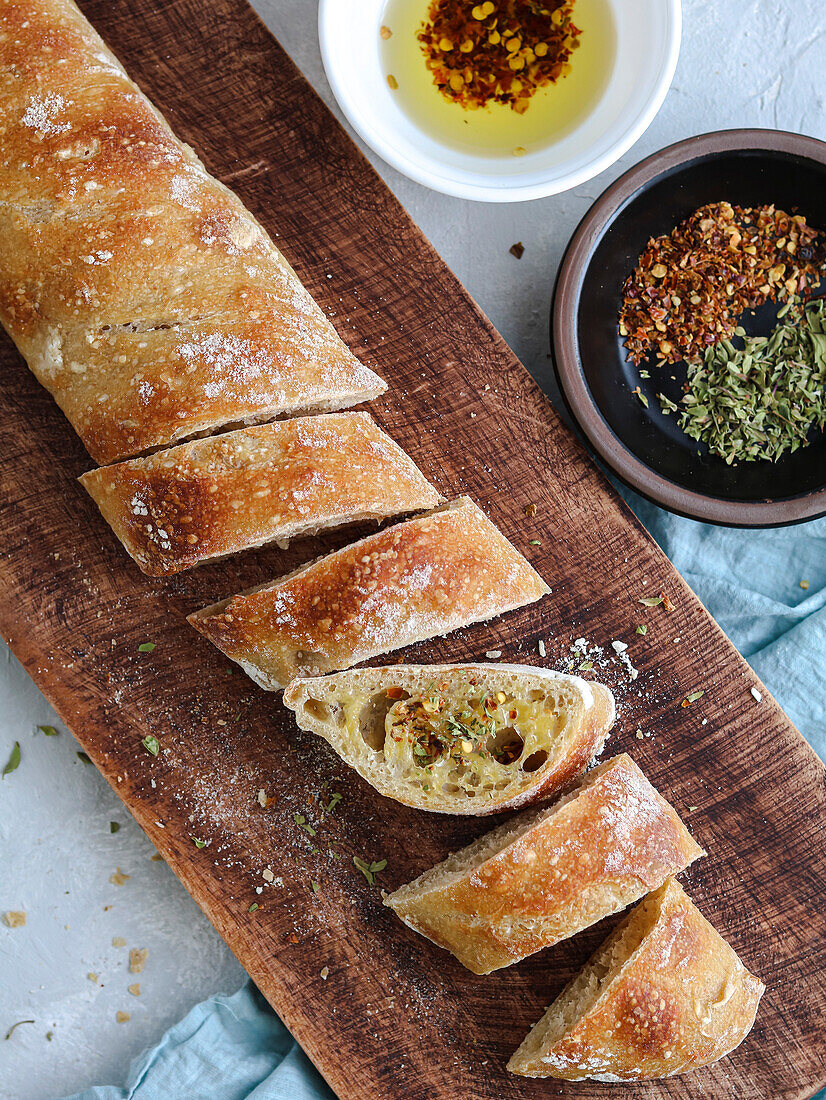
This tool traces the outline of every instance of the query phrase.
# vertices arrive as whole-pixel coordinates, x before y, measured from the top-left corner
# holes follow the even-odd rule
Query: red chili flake
[[[740,315],[746,310],[795,296],[807,298],[822,275],[826,256],[826,236],[808,225],[805,218],[768,206],[744,208],[721,202],[701,207],[666,236],[650,240],[635,269],[623,285],[620,330],[631,360],[637,365],[653,351],[658,365],[699,358],[707,348],[733,336]]]
[[[574,0],[487,0],[475,4],[470,0],[430,0],[428,18],[417,35],[428,67],[440,92],[448,99],[468,109],[474,110],[493,102],[507,104],[518,113],[524,113],[538,88],[552,84],[569,73],[571,52],[579,47],[581,31],[572,22]]]

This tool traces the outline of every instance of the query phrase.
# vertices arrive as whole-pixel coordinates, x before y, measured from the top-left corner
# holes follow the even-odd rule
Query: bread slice
[[[237,197],[210,174],[137,87],[71,0],[17,0],[0,4],[0,131],[4,135],[0,172],[0,319],[42,385],[52,394],[97,463],[108,463],[230,426],[304,412],[338,410],[378,396],[387,385],[352,354],[268,234]]]
[[[732,949],[705,919],[677,883],[671,879],[642,902],[620,924],[585,967],[561,993],[509,1061],[508,1070],[522,1076],[618,1082],[670,1077],[712,1063],[733,1051],[751,1031],[764,984],[748,972]]]
[[[672,807],[656,791],[629,756],[622,754],[599,765],[570,792],[548,808],[534,809],[499,827],[388,896],[385,901],[408,926],[454,954],[465,967],[480,975],[504,967],[576,933],[631,904],[703,854]]]
[[[550,590],[537,573],[469,498],[463,497],[428,514],[394,525],[275,581],[190,615],[189,622],[268,690],[280,690],[295,678],[344,669],[378,655],[446,633],[537,600]]]
[[[367,413],[352,412],[297,418],[205,438],[141,458],[94,470],[79,478],[140,570],[150,576],[168,576],[208,560],[274,541],[285,547],[290,539],[360,520],[373,520],[436,507],[442,499],[400,447],[381,430]]]
[[[525,666],[472,664],[456,666],[398,666],[365,669],[294,681],[285,692],[284,704],[294,710],[299,727],[324,737],[344,760],[383,795],[420,809],[458,814],[489,814],[523,805],[543,795],[553,794],[584,769],[601,749],[616,716],[613,695],[603,686],[543,669]]]

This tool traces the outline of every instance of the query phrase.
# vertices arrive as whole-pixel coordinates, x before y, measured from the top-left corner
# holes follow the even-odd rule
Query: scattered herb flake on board
[[[646,624],[641,624],[636,627],[636,634],[645,636],[648,632],[648,628]]]
[[[659,365],[700,358],[708,348],[734,335],[743,311],[807,292],[819,280],[826,255],[824,235],[807,225],[805,217],[789,214],[771,205],[746,209],[723,201],[699,208],[668,235],[650,240],[637,265],[624,284],[619,327],[631,360],[638,365],[652,351]]]
[[[110,821],[109,828],[110,834],[116,834],[120,829],[120,824],[116,821]]]
[[[354,865],[362,872],[370,885],[374,885],[376,875],[382,872],[387,867],[387,860],[373,861],[369,862],[354,855],[353,860]]]
[[[661,594],[660,596],[639,598],[638,601],[642,606],[651,607],[657,606],[663,603],[663,597]]]
[[[82,751],[77,751],[76,755],[79,760],[86,765],[91,765],[92,763],[91,759],[86,752]]]
[[[535,546],[541,546],[541,540],[537,539],[532,539],[528,541],[530,541],[530,545]]]
[[[252,913],[256,911],[260,908],[259,904],[256,902],[252,902],[248,908],[248,913]]]
[[[152,642],[143,642],[138,647],[138,652],[143,653],[151,653],[156,648],[156,644]]]
[[[152,755],[157,756],[159,752],[159,742],[157,738],[151,735],[147,735],[141,742],[146,751]]]
[[[51,737],[58,736],[59,732],[54,726],[46,725],[40,725],[36,727],[38,731],[42,732],[46,736]]]
[[[342,799],[342,795],[335,791],[331,796],[329,803],[325,806],[321,806],[326,814],[332,814],[336,806]]]
[[[24,1019],[16,1022],[10,1027],[4,1036],[5,1040],[9,1040],[14,1032],[19,1026],[27,1024],[34,1024],[36,1020],[30,1019]]]
[[[649,408],[649,400],[647,396],[642,393],[640,388],[638,385],[633,391],[634,394],[645,408]]]
[[[317,835],[317,831],[308,823],[306,817],[299,813],[293,813],[293,819],[296,824],[311,836]]]
[[[582,662],[578,666],[578,671],[590,671],[594,668],[594,664],[592,660],[587,660]]]
[[[8,760],[0,776],[3,779],[14,771],[19,767],[21,760],[21,755],[19,742],[15,741]]]
[[[200,850],[206,847],[208,842],[196,837],[192,836],[191,838],[196,848]]]
[[[704,690],[700,690],[691,693],[684,698],[681,704],[682,707],[686,707],[692,704],[704,696]]]
[[[522,242],[516,242],[509,248],[509,253],[518,260],[522,258],[525,250]]]
[[[320,890],[320,884],[316,881],[311,881],[312,893],[317,894]]]

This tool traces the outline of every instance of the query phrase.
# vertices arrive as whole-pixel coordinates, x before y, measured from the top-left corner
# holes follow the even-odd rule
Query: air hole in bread
[[[534,690],[529,691],[528,696],[529,701],[533,702],[537,702],[541,700],[545,697],[545,692],[537,689],[532,689]]]
[[[498,761],[503,764],[511,764],[520,758],[524,749],[524,740],[514,727],[508,726],[500,730],[492,737],[487,739],[485,743],[486,750]]]
[[[547,760],[549,755],[546,750],[537,750],[529,756],[523,761],[521,766],[523,771],[530,773],[536,771],[544,765]]]
[[[314,698],[308,698],[304,707],[306,713],[315,720],[322,721],[330,721],[332,717],[331,709],[328,704]]]
[[[359,730],[364,741],[373,751],[380,752],[384,748],[386,733],[385,723],[388,712],[392,706],[401,700],[409,698],[409,693],[400,689],[391,688],[385,691],[372,695],[362,708],[359,715]]]

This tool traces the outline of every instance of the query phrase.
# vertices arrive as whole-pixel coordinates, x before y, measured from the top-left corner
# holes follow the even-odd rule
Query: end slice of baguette
[[[571,936],[640,899],[703,854],[674,810],[653,787],[627,753],[602,763],[551,806],[529,810],[484,836],[389,895],[385,901],[410,928],[449,951],[473,973],[490,973]]]
[[[764,985],[746,969],[733,950],[702,915],[673,878],[649,896],[628,915],[537,1023],[507,1064],[510,1071],[523,1076],[616,1082],[663,1078],[711,1064],[733,1051],[751,1030]]]
[[[323,737],[344,760],[383,795],[419,809],[469,815],[489,814],[524,805],[544,795],[554,794],[586,768],[602,748],[615,717],[614,698],[607,688],[575,677],[529,666],[471,664],[455,666],[396,666],[355,670],[322,677],[297,679],[285,690],[284,703],[295,712],[298,727]]]

